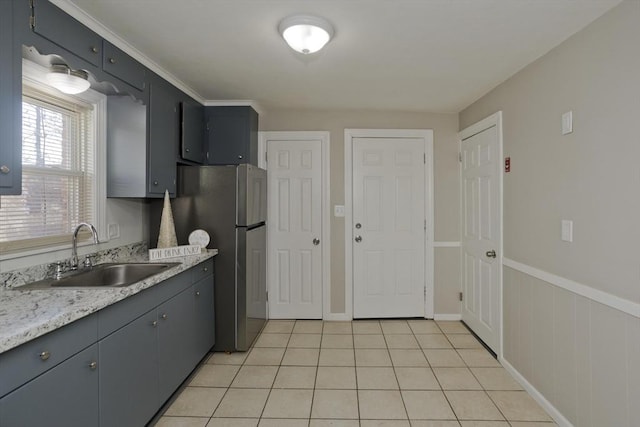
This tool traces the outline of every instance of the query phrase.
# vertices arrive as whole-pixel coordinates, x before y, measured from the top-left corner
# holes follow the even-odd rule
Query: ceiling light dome
[[[314,53],[323,48],[325,44],[329,42],[334,33],[332,25],[326,20],[322,18],[308,15],[296,15],[283,19],[279,26],[279,32],[292,49],[303,54],[309,54]]]
[[[68,94],[77,94],[85,91],[90,88],[90,83],[88,80],[88,72],[81,70],[71,70],[68,66],[60,64],[61,65],[52,65],[45,78],[48,84],[62,92]]]

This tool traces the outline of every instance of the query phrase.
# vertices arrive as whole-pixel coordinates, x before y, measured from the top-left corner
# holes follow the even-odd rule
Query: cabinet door
[[[134,59],[110,43],[105,40],[103,43],[104,48],[103,53],[103,70],[125,82],[138,89],[143,90],[145,86],[145,67]]]
[[[158,394],[157,324],[157,317],[156,310],[152,310],[98,342],[100,363],[99,376],[100,427],[144,426],[148,422],[158,409],[160,405]]]
[[[17,36],[19,32],[13,28],[13,8],[17,6],[17,2],[5,1],[0,1],[0,135],[0,195],[21,194],[21,151],[22,147],[21,126],[21,56],[20,43]]]
[[[94,344],[9,394],[0,400],[0,425],[4,427],[26,427],[39,426],[62,427],[90,427],[99,425],[98,390],[98,373],[99,365],[97,344]]]
[[[209,154],[208,164],[215,165],[249,163],[257,166],[257,147],[258,115],[250,106],[234,106],[232,107],[208,107],[206,112],[207,132],[207,139]]]
[[[182,101],[181,142],[181,158],[202,164],[203,160],[204,126],[204,107],[194,101]]]
[[[194,316],[192,293],[192,287],[186,290],[157,307],[159,325],[158,334],[159,383],[160,397],[161,401],[167,400],[193,369],[195,365],[189,356],[191,339],[193,334]]]
[[[198,281],[193,287],[193,295],[195,299],[195,314],[196,318],[194,330],[194,342],[195,362],[199,361],[202,357],[210,351],[215,342],[215,323],[214,300],[214,276],[210,275]]]
[[[150,195],[163,195],[166,190],[175,195],[177,166],[176,162],[178,143],[178,125],[179,119],[178,102],[175,89],[167,83],[156,80],[150,86],[149,119],[148,135],[149,139],[148,162],[148,191]]]
[[[102,38],[56,6],[46,0],[34,0],[33,5],[33,14],[34,18],[33,27],[34,32],[42,36],[95,66],[100,67],[102,59]]]

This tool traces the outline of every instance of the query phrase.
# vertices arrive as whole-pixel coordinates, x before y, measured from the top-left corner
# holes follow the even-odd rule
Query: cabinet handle
[[[91,370],[95,370],[97,367],[97,362],[93,361],[88,365]]]
[[[109,63],[114,64],[116,63],[116,59],[114,58],[109,58]]]
[[[6,165],[2,165],[1,167],[0,165],[0,173],[4,174],[8,174],[10,172],[10,168]]]
[[[200,296],[200,291],[196,291],[195,295],[198,296]]]
[[[158,322],[155,320],[151,322],[151,325],[154,327],[156,327]]]
[[[48,351],[44,351],[39,354],[40,359],[44,361],[48,360],[50,357],[50,352]]]
[[[91,52],[95,54],[96,53],[98,53],[98,48],[95,46],[91,46],[90,51],[91,49]]]
[[[165,320],[167,319],[167,314],[165,313],[164,312],[161,316],[162,319]]]

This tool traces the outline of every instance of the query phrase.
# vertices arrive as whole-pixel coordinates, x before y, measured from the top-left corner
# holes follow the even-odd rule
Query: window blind
[[[94,222],[95,208],[94,140],[92,105],[71,98],[55,96],[24,85],[23,90],[22,115],[22,162],[23,166],[22,195],[4,196],[0,199],[0,252],[10,252],[70,242],[71,234],[79,222]]]

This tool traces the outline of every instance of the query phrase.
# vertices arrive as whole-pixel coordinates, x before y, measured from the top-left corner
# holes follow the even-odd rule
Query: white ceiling
[[[204,100],[254,100],[266,107],[337,109],[378,109],[456,113],[616,5],[621,0],[70,0],[78,7],[129,44],[124,50],[133,48],[157,64]],[[329,20],[335,27],[335,37],[319,54],[304,56],[291,51],[277,32],[279,20],[296,13],[316,14]],[[66,0],[53,0],[71,13],[75,7]]]

